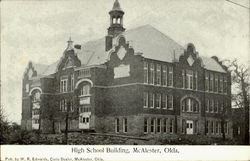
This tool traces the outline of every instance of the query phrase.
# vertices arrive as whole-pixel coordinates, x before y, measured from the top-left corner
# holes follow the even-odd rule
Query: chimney
[[[105,51],[107,51],[111,49],[112,47],[112,41],[113,37],[110,35],[108,35],[104,38],[106,38],[105,43]]]

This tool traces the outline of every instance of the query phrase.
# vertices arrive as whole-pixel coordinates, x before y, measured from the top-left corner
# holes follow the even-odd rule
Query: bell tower
[[[112,35],[111,36],[115,37],[125,30],[123,27],[123,17],[124,13],[120,6],[120,4],[118,0],[114,0],[116,1],[114,2],[112,10],[109,12],[110,18],[110,27],[108,29],[108,35]]]
[[[106,42],[105,50],[107,51],[111,49],[112,47],[112,42],[113,38],[120,34],[121,33],[125,31],[125,28],[123,28],[123,19],[124,11],[121,9],[120,4],[118,0],[115,0],[112,10],[109,12],[110,18],[110,27],[108,29],[108,35],[106,37]]]

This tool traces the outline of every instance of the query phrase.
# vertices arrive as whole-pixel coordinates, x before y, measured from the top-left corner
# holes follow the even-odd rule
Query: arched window
[[[89,84],[85,84],[81,87],[80,92],[80,96],[83,96],[90,95],[90,85]]]
[[[182,100],[181,104],[182,106],[182,112],[197,112],[201,111],[199,109],[199,105],[198,101],[193,98],[187,97],[189,98],[184,98],[186,99]]]
[[[120,18],[117,18],[117,24],[120,24]]]
[[[35,90],[32,92],[33,102],[36,102],[40,101],[41,92],[39,90]]]
[[[116,24],[116,18],[113,18],[112,22],[113,20],[113,24]]]

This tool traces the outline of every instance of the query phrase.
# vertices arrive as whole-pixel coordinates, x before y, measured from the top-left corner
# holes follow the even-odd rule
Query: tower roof
[[[118,0],[115,0],[114,4],[113,5],[112,11],[122,11],[121,6],[120,8],[120,4]]]
[[[73,48],[73,41],[71,40],[71,36],[68,41],[67,40],[68,45],[66,49],[66,51],[74,49]]]

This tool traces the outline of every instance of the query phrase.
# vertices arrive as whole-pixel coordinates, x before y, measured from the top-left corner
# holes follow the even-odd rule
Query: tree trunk
[[[223,140],[224,142],[225,140],[225,133],[224,126],[225,122],[223,117],[222,119],[221,124],[221,129]]]
[[[65,126],[65,144],[68,144],[68,116],[69,110],[70,106],[69,108],[70,104],[70,102],[67,102],[67,108],[66,113]]]
[[[243,97],[244,101],[243,99],[244,105],[244,113],[245,117],[244,115],[245,120],[244,118],[245,125],[244,128],[245,126],[244,131],[245,129],[244,143],[245,145],[249,145],[249,102],[247,96],[246,86],[245,82],[243,78],[241,78],[241,84]]]

